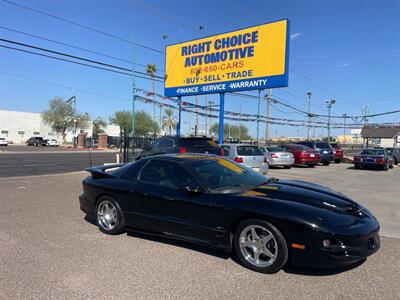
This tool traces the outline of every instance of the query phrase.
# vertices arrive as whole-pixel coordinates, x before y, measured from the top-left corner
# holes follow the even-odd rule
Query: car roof
[[[223,157],[211,154],[193,153],[175,153],[171,154],[167,154],[155,155],[149,156],[143,159],[159,159],[169,161],[182,161],[195,160],[204,159],[204,160],[208,159],[223,158]]]

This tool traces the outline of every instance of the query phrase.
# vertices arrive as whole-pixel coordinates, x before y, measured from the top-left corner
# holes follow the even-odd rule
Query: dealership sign
[[[289,20],[283,20],[261,25],[226,33],[173,45],[166,47],[166,57],[165,96],[183,96],[246,90],[256,90],[288,86],[288,60],[289,38]]]

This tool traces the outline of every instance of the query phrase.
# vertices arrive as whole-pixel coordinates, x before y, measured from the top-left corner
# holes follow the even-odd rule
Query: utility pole
[[[330,125],[331,109],[333,105],[334,103],[335,105],[336,100],[331,99],[329,100],[324,101],[327,103],[328,113],[328,141],[329,143],[331,138],[330,133]]]
[[[368,118],[366,117],[368,114],[368,107],[369,106],[366,105],[362,106],[362,107],[364,122],[364,126],[368,125]]]
[[[136,94],[135,75],[135,34],[133,31],[132,36],[132,130],[131,135],[132,133],[133,154],[134,154],[135,148],[135,138],[134,140],[135,132],[135,106]],[[134,157],[134,156],[135,155],[131,156]]]
[[[162,118],[162,105],[159,105],[159,121],[160,127],[161,129],[163,125]]]
[[[205,133],[206,137],[208,135],[207,126],[207,96],[205,96],[205,113],[204,117],[205,125]]]
[[[260,117],[260,113],[261,97],[261,90],[262,89],[258,90],[258,104],[257,121],[257,131],[256,136],[257,144],[259,144],[259,133]]]
[[[210,129],[210,135],[212,135],[212,131],[211,133],[212,127],[212,112],[211,108],[214,103],[215,102],[209,101],[208,104],[209,102],[210,112],[210,123],[209,121],[210,125],[209,123]]]
[[[269,144],[269,140],[270,136],[269,132],[270,126],[270,112],[271,108],[270,108],[272,97],[272,89],[269,89],[269,93],[267,97],[266,96],[267,102],[266,120],[265,138],[266,145],[267,144]]]
[[[68,103],[68,104],[72,103],[73,105],[73,115],[74,113],[73,122],[73,143],[75,143],[76,133],[76,125],[77,121],[76,117],[77,113],[76,108],[76,97],[75,95],[71,97],[64,103]],[[73,89],[74,94],[75,94],[75,90]]]
[[[308,124],[307,139],[310,140],[311,140],[311,97],[312,93],[311,92],[307,92],[308,100]]]
[[[196,95],[195,99],[196,109],[195,107],[196,117],[195,132],[195,136],[199,135],[198,134],[198,96]]]
[[[347,143],[346,142],[346,122],[347,114],[345,114],[347,113],[343,114],[344,121],[343,134],[343,144]]]

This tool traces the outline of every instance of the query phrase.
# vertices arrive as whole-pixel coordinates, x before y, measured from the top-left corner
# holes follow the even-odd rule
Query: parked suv
[[[319,152],[320,154],[320,161],[323,165],[328,166],[334,159],[334,153],[332,147],[328,144],[330,143],[315,141],[306,141],[302,142],[298,142],[297,144],[303,145],[311,148]]]
[[[155,140],[150,146],[144,148],[142,152],[139,155],[137,159],[143,158],[147,156],[159,154],[178,153],[205,153],[219,155],[223,156],[224,154],[223,149],[218,146],[211,138],[205,137],[189,137],[169,136],[165,136]]]
[[[0,138],[0,146],[7,146],[8,144],[7,140],[5,138],[1,137]]]
[[[264,153],[259,147],[255,145],[241,144],[224,144],[220,146],[224,149],[225,155],[227,158],[243,165],[263,175],[267,174],[269,167],[268,163],[267,158]]]
[[[29,138],[26,142],[26,144],[29,146],[46,146],[47,144],[47,140],[46,140],[41,137],[33,137]]]

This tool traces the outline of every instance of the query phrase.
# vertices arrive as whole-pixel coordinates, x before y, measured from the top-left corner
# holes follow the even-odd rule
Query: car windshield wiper
[[[244,184],[240,183],[235,183],[237,184],[223,186],[221,187],[216,188],[215,190],[219,190],[224,189],[235,187],[243,187],[241,188],[247,187]]]

